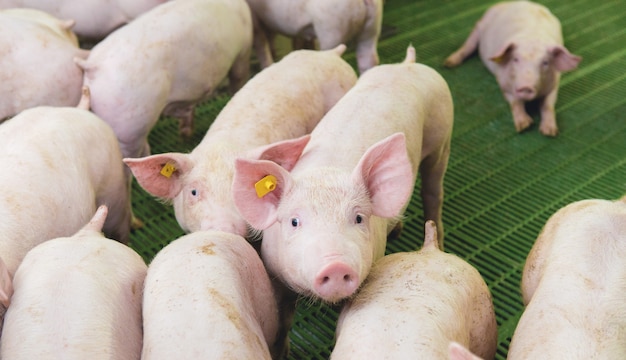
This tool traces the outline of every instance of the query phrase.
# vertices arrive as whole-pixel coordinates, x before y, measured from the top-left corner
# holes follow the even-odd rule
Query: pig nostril
[[[352,280],[350,275],[349,274],[345,274],[343,278],[345,282],[350,282]]]

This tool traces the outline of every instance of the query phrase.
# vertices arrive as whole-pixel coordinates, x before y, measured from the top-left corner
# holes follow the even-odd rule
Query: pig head
[[[262,257],[270,273],[276,275],[295,292],[333,303],[350,296],[356,291],[369,272],[373,261],[383,255],[385,250],[388,219],[398,217],[411,196],[414,184],[412,166],[407,153],[404,134],[396,133],[370,147],[351,172],[344,169],[329,167],[307,168],[291,172],[270,160],[237,159],[233,188],[234,201],[241,214],[253,228],[263,230]],[[261,179],[275,183],[267,193],[259,192],[254,188]]]

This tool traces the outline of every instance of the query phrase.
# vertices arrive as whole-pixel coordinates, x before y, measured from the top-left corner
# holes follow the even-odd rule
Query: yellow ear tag
[[[168,178],[170,178],[172,174],[176,171],[176,167],[172,164],[170,163],[166,163],[162,168],[160,172],[160,174]]]
[[[257,182],[255,184],[255,189],[258,197],[261,198],[263,197],[276,188],[277,180],[275,176],[271,175],[267,175]]]

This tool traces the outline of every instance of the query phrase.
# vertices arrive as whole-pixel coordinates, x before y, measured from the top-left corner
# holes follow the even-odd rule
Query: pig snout
[[[519,98],[525,100],[531,100],[535,98],[536,94],[536,92],[534,88],[530,86],[526,85],[521,85],[523,86],[520,86],[515,89],[516,95]]]
[[[359,285],[359,276],[357,272],[348,265],[342,262],[336,261],[325,266],[316,276],[314,282],[314,291],[323,299],[330,302],[334,302],[352,295],[357,289]]]

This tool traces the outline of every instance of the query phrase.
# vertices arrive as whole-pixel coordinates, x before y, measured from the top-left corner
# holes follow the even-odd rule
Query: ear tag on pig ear
[[[172,174],[176,171],[176,167],[172,164],[170,163],[166,163],[162,168],[160,172],[160,174],[166,177],[166,178],[170,178]]]
[[[277,182],[277,178],[275,176],[271,175],[266,175],[266,176],[262,178],[262,179],[255,183],[255,189],[258,197],[261,198],[268,194],[270,192],[275,190]]]

